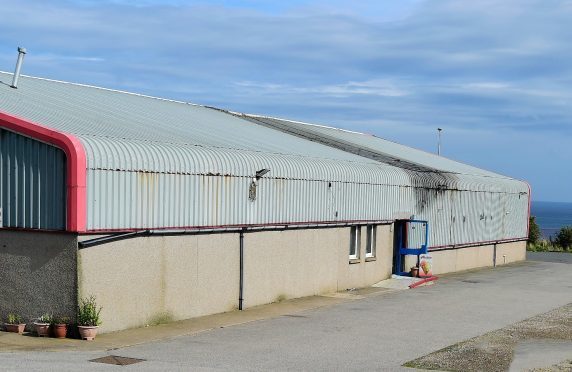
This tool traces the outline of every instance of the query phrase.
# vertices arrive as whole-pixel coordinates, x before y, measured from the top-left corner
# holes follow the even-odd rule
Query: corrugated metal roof
[[[308,123],[249,114],[233,113],[233,115],[246,119],[265,127],[275,129],[313,142],[322,144],[381,163],[393,166],[400,169],[408,175],[411,186],[443,189],[503,192],[528,192],[528,185],[518,180],[465,164],[434,154],[412,148],[368,134]]]
[[[362,158],[345,153],[320,144],[310,144],[296,137],[279,135],[276,131],[258,126],[220,111],[197,105],[93,87],[24,76],[21,77],[18,89],[11,89],[8,85],[12,74],[0,72],[0,101],[0,109],[11,114],[78,136],[84,143],[89,142],[94,149],[101,140],[101,146],[108,146],[108,151],[112,151],[113,143],[129,143],[129,139],[141,144],[158,144],[154,148],[159,151],[161,146],[184,147],[211,148],[266,153],[294,155],[337,160],[364,162]],[[93,164],[102,162],[102,158],[96,159],[88,152],[88,163]]]
[[[0,73],[0,106],[1,110],[77,136],[86,146],[89,168],[173,172],[210,172],[208,164],[221,155],[219,162],[229,165],[217,172],[247,176],[252,174],[252,169],[237,171],[237,164],[224,160],[239,154],[251,160],[259,157],[265,161],[271,153],[277,159],[295,162],[298,174],[272,174],[272,176],[304,178],[313,177],[314,171],[299,174],[310,158],[321,159],[320,164],[335,159],[334,168],[344,167],[339,161],[366,164],[381,164],[414,171],[433,171],[507,179],[509,178],[369,135],[326,127],[279,119],[246,115],[237,118],[221,111],[198,105],[88,86],[22,76],[19,90],[8,88],[12,73]],[[340,146],[332,146],[333,143],[354,147],[360,151],[340,151]],[[205,156],[207,166],[197,168],[196,159]],[[274,128],[293,135],[280,135]],[[309,135],[320,137],[320,141],[312,140]],[[378,154],[377,158],[369,156],[365,152]],[[357,164],[347,164],[350,169]]]
[[[314,142],[323,144],[365,157],[401,168],[419,172],[447,172],[468,175],[474,175],[498,178],[510,178],[492,172],[458,162],[447,158],[389,141],[374,135],[314,124],[256,115],[238,114],[238,116],[267,127],[279,130]]]

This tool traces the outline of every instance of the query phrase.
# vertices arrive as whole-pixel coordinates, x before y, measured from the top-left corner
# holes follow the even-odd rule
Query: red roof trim
[[[0,111],[0,126],[6,129],[41,141],[55,146],[63,150],[66,156],[67,162],[67,178],[66,183],[67,205],[66,230],[73,232],[81,232],[86,231],[86,155],[84,147],[78,138],[72,135],[54,130],[32,122],[4,113]]]
[[[532,194],[531,186],[528,182],[524,181],[522,182],[525,182],[527,184],[529,192],[528,193],[528,211],[527,230],[527,236],[529,239],[530,235],[530,227],[531,209],[531,192]]]

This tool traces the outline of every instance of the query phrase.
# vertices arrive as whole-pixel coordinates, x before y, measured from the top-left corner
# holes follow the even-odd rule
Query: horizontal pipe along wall
[[[526,260],[526,240],[513,242],[496,243],[464,247],[460,247],[453,249],[434,250],[428,252],[433,258],[433,273],[437,275],[446,273],[455,272],[477,268],[497,266]],[[406,270],[417,264],[417,256],[407,256],[405,263]]]

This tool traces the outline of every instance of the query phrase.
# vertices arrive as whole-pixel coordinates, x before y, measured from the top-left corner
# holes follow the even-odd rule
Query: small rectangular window
[[[361,230],[359,226],[353,226],[355,227],[351,227],[350,240],[349,258],[352,259],[357,259],[359,258],[359,254],[361,238]]]
[[[376,226],[374,225],[368,225],[367,228],[366,254],[366,258],[368,258],[375,257],[376,253]]]

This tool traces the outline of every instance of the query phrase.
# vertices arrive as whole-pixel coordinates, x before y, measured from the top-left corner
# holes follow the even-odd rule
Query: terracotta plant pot
[[[53,332],[53,334],[55,338],[65,338],[67,334],[67,324],[55,324],[52,326]]]
[[[98,326],[78,326],[79,333],[82,340],[86,340],[91,341],[92,339],[93,341],[96,336],[98,330]]]
[[[48,337],[49,335],[49,328],[50,324],[48,323],[36,323],[38,322],[34,323],[36,333],[38,337]]]
[[[27,324],[5,324],[6,330],[7,332],[11,332],[21,334],[24,332],[25,326]]]
[[[418,277],[419,269],[418,267],[411,267],[411,269],[410,273],[412,277]]]

